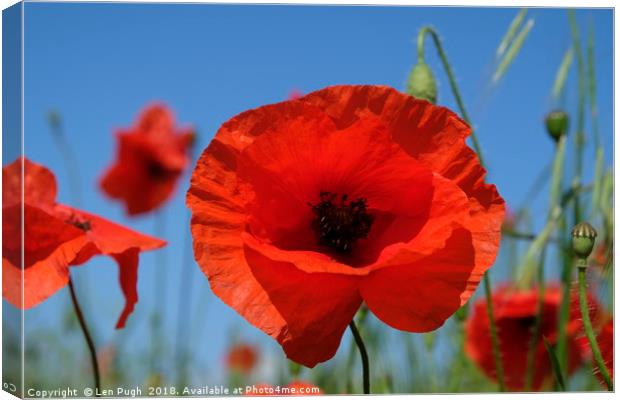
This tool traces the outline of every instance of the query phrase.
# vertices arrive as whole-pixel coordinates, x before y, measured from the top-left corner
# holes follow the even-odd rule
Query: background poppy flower
[[[395,328],[417,333],[436,329],[471,296],[485,270],[493,263],[497,252],[505,204],[493,185],[484,184],[485,171],[465,141],[471,130],[458,116],[446,109],[381,86],[334,86],[291,100],[242,113],[223,124],[197,163],[186,200],[191,211],[195,258],[206,275],[215,294],[254,325],[277,339],[290,359],[309,367],[334,356],[346,328],[363,301],[380,320]]]
[[[249,374],[255,366],[258,359],[258,355],[257,351],[253,346],[245,344],[236,344],[229,351],[226,358],[226,364],[229,369],[240,372],[244,374]]]
[[[164,241],[135,232],[97,216],[71,207],[56,203],[57,182],[51,171],[26,159],[19,159],[3,168],[3,297],[10,303],[19,308],[30,308],[39,304],[66,285],[69,280],[69,267],[83,264],[96,255],[108,255],[115,259],[119,267],[119,280],[126,302],[116,327],[122,328],[138,300],[137,289],[137,273],[139,252],[159,248],[165,245]],[[22,277],[21,242],[21,178],[22,160],[24,169],[24,203],[24,239],[23,282]],[[21,296],[22,286],[24,293],[23,305]]]
[[[318,387],[309,382],[302,380],[295,380],[291,382],[285,387],[289,390],[287,394],[296,395],[320,395],[324,392]]]
[[[121,130],[117,133],[118,147],[116,161],[105,173],[100,183],[102,189],[109,196],[123,202],[129,215],[135,215],[145,213],[158,208],[172,195],[178,179],[189,163],[189,150],[194,140],[194,134],[191,128],[177,129],[174,125],[174,119],[171,111],[165,106],[161,104],[153,104],[145,109],[141,114],[135,126],[127,130]]]
[[[506,385],[513,390],[524,390],[528,353],[530,346],[537,312],[539,292],[534,288],[523,292],[504,285],[493,293],[493,304]],[[552,379],[553,373],[548,353],[544,346],[543,337],[552,345],[556,344],[558,315],[561,299],[561,293],[558,286],[549,286],[545,291],[539,337],[536,340],[532,377],[532,389],[538,390]],[[475,303],[472,314],[466,324],[465,352],[482,370],[489,378],[496,379],[496,372],[492,349],[485,299],[481,299]],[[571,299],[570,321],[567,327],[568,371],[573,372],[580,364],[582,360],[580,351],[583,334],[577,295],[575,292]],[[593,313],[597,308],[594,298],[590,297]]]

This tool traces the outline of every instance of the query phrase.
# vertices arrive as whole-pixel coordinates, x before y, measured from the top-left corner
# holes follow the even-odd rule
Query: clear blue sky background
[[[536,23],[521,52],[499,85],[489,93],[486,89],[496,48],[517,10],[510,8],[460,8],[166,5],[26,3],[25,12],[25,147],[27,157],[52,169],[60,181],[59,201],[72,203],[64,162],[51,136],[45,115],[53,108],[61,112],[67,136],[79,162],[84,208],[147,233],[156,233],[154,217],[127,219],[120,205],[105,198],[96,186],[99,178],[115,155],[114,129],[132,124],[141,108],[150,101],[162,100],[174,109],[179,123],[193,125],[199,131],[199,149],[204,148],[222,123],[243,110],[285,99],[294,88],[306,93],[333,84],[385,84],[402,90],[415,59],[415,39],[419,28],[430,23],[440,33],[479,136],[490,171],[490,181],[496,184],[509,205],[517,208],[540,170],[550,161],[553,147],[542,126],[544,115],[554,106],[549,95],[557,67],[571,40],[565,9],[530,9],[528,14]],[[168,246],[164,252],[142,255],[139,282],[140,300],[126,332],[120,335],[112,329],[124,301],[117,283],[117,270],[111,259],[99,257],[74,272],[89,289],[86,308],[100,347],[126,336],[133,352],[148,346],[149,317],[159,298],[152,293],[158,256],[164,255],[167,290],[163,297],[165,333],[172,338],[177,326],[180,278],[190,279],[193,286],[189,311],[182,316],[191,335],[192,352],[199,365],[216,375],[226,345],[234,335],[263,344],[279,357],[280,349],[209,293],[206,279],[195,264],[184,267],[184,236],[188,226],[184,198],[188,176],[184,177],[173,200],[166,208]],[[610,10],[583,10],[577,12],[583,38],[591,26],[596,36],[596,66],[601,131],[607,150],[607,163],[611,163],[613,118],[612,43],[613,16]],[[61,311],[68,303],[68,294],[64,290],[26,315],[27,333],[61,325]],[[439,79],[439,104],[456,109],[449,86],[430,40],[427,44],[427,59]],[[576,109],[576,79],[572,67],[565,104],[570,113]],[[545,196],[532,205],[538,222],[544,218]],[[499,263],[495,283],[505,267]],[[591,178],[592,169],[588,161],[586,177]],[[588,160],[592,159],[593,148],[588,147]]]

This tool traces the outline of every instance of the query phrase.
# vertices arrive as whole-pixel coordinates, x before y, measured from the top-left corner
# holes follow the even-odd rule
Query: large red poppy
[[[465,141],[471,130],[455,113],[383,86],[333,86],[296,99],[244,112],[223,124],[196,165],[186,201],[193,214],[191,226],[196,258],[217,296],[257,327],[277,339],[290,359],[310,367],[334,356],[345,329],[364,300],[377,318],[398,329],[419,333],[436,329],[471,296],[485,270],[494,262],[498,247],[505,203],[493,186],[484,183],[485,171]]]
[[[495,291],[492,298],[506,385],[513,390],[524,390],[528,352],[531,344],[538,307],[539,294],[537,288],[521,291],[504,285]],[[538,390],[553,378],[553,372],[548,353],[544,345],[543,336],[551,346],[556,344],[558,334],[557,327],[558,315],[561,299],[561,293],[558,286],[549,286],[545,291],[539,335],[536,339],[536,347],[534,356],[531,389]],[[493,354],[485,299],[481,299],[475,303],[472,314],[466,324],[465,352],[483,371],[489,377],[496,380],[496,369]],[[577,293],[573,293],[571,301],[570,321],[567,328],[568,372],[573,372],[581,363],[581,339],[583,335]],[[590,297],[593,312],[597,309],[594,298]]]
[[[39,304],[66,285],[69,280],[69,267],[83,264],[95,255],[108,255],[115,259],[119,267],[120,286],[125,297],[125,305],[116,326],[122,328],[138,300],[136,284],[139,252],[159,248],[165,245],[164,241],[135,232],[97,216],[56,202],[57,185],[53,173],[44,167],[22,158],[3,168],[3,257],[2,261],[3,297],[11,304],[19,308],[30,308]],[[23,264],[22,259],[22,203],[23,207]],[[23,204],[21,199],[22,191],[22,164],[24,169],[23,182]]]
[[[141,114],[135,126],[127,130],[121,130],[117,133],[118,147],[116,161],[105,173],[100,183],[102,189],[108,195],[123,202],[129,215],[135,215],[145,213],[160,207],[173,193],[177,182],[182,173],[189,164],[189,149],[194,139],[193,131],[189,128],[179,129],[175,127],[172,112],[162,104],[155,104],[146,108]]]

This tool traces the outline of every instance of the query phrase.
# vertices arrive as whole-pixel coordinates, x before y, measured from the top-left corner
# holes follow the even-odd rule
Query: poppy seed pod
[[[583,258],[587,258],[591,254],[595,241],[597,234],[596,230],[587,222],[581,222],[575,226],[572,230],[572,244],[573,250],[578,257]]]
[[[406,93],[414,97],[426,100],[434,104],[437,102],[437,85],[433,74],[427,64],[423,63],[418,63],[412,70],[409,76]]]
[[[568,125],[569,123],[568,116],[565,112],[560,110],[549,112],[545,118],[545,122],[548,134],[557,142],[568,130]]]

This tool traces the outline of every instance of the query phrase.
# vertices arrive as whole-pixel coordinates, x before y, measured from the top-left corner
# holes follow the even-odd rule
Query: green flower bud
[[[568,116],[565,112],[560,110],[556,110],[551,112],[547,114],[545,121],[548,134],[557,142],[568,131],[568,127],[569,121]]]
[[[597,233],[595,229],[587,222],[582,222],[574,226],[572,230],[572,246],[575,253],[579,258],[586,259],[591,253],[594,246],[595,240]]]
[[[436,103],[437,97],[437,87],[435,79],[431,70],[425,63],[417,63],[412,70],[408,78],[406,93],[414,97],[426,100],[434,104]]]

